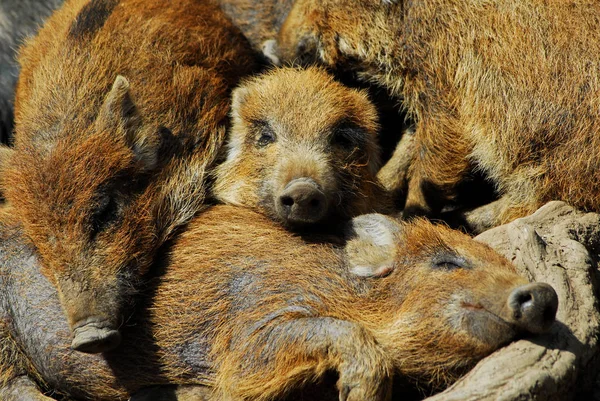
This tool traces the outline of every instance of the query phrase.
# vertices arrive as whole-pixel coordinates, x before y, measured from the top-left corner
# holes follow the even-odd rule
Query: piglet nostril
[[[533,298],[532,294],[528,292],[520,293],[517,297],[517,303],[522,307],[520,308],[525,308],[529,306],[532,302]]]
[[[287,206],[291,206],[294,204],[294,200],[292,197],[288,196],[282,196],[280,199],[282,205]]]
[[[319,199],[315,198],[311,200],[310,200],[309,204],[311,208],[315,209],[319,207],[321,203]]]

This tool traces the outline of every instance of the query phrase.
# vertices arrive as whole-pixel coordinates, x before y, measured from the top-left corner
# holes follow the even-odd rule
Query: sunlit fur
[[[373,1],[332,0],[298,0],[278,36],[279,57],[285,62],[303,61],[307,52],[329,66],[355,68],[363,79],[385,86],[416,121],[416,160],[412,170],[406,208],[436,214],[446,198],[454,196],[454,189],[472,163],[486,174],[505,198],[501,209],[482,224],[497,225],[532,212],[549,200],[561,199],[583,209],[598,211],[600,207],[599,191],[595,190],[600,177],[597,155],[600,148],[598,105],[600,59],[596,56],[600,50],[600,4],[592,1],[537,0],[465,1],[398,1],[391,5]]]
[[[58,287],[72,323],[94,314],[101,315],[119,325],[119,312],[137,277],[147,271],[156,249],[170,237],[174,230],[189,221],[204,203],[206,169],[211,166],[224,140],[230,90],[241,76],[253,70],[254,58],[245,39],[212,2],[187,0],[172,2],[137,0],[70,0],[50,18],[38,36],[28,41],[20,52],[21,74],[17,90],[15,148],[10,161],[2,160],[2,186],[13,213],[22,220],[26,237],[36,246],[42,258],[44,272]]]
[[[402,375],[423,385],[445,386],[483,357],[515,337],[510,314],[504,306],[511,290],[527,281],[515,274],[513,266],[491,249],[458,232],[420,220],[405,225],[392,221],[391,241],[380,238],[394,255],[392,272],[384,277],[370,278],[350,274],[349,265],[357,254],[329,244],[309,244],[264,216],[242,207],[215,206],[195,218],[163,257],[164,273],[149,282],[138,303],[144,306],[124,325],[124,345],[107,355],[85,355],[69,350],[70,340],[51,288],[19,262],[25,258],[32,263],[27,250],[4,228],[4,260],[0,272],[6,277],[0,298],[9,297],[19,309],[0,310],[8,323],[12,343],[24,348],[9,351],[28,355],[51,388],[100,400],[123,400],[143,387],[159,384],[202,384],[214,388],[214,399],[265,400],[281,396],[293,389],[313,382],[331,368],[340,372],[339,387],[352,386],[370,396],[394,375]],[[442,269],[434,262],[448,253],[465,258],[464,268]],[[31,343],[16,333],[25,330],[40,340]],[[11,370],[0,364],[3,380],[10,380]],[[498,319],[491,319],[483,310],[491,311]],[[15,313],[29,306],[26,316]],[[468,318],[477,324],[460,324]],[[501,317],[506,325],[495,323]],[[367,253],[359,259],[369,260]]]

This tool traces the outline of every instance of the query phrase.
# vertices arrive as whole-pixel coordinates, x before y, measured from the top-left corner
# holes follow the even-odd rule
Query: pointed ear
[[[142,164],[144,170],[150,170],[155,167],[158,158],[157,154],[160,141],[157,127],[152,127],[144,126],[141,115],[132,100],[129,91],[129,82],[125,77],[118,75],[113,84],[102,105],[96,121],[97,129],[112,132],[116,135],[121,134],[126,143],[132,150],[136,157]]]
[[[379,214],[367,214],[353,218],[347,231],[348,239],[345,248],[346,255],[349,267],[351,272],[359,276],[368,277],[383,277],[391,273],[394,267],[398,237],[402,229],[402,225],[392,218]]]
[[[132,131],[137,129],[141,123],[141,118],[129,94],[129,82],[125,77],[118,75],[115,80],[110,91],[106,96],[97,118],[97,123],[101,128],[108,129],[116,129],[121,125],[128,131]]]

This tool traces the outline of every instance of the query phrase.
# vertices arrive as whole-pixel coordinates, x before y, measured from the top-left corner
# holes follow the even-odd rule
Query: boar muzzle
[[[543,283],[531,283],[517,288],[509,295],[507,304],[512,313],[513,322],[518,328],[531,333],[537,334],[547,332],[554,322],[558,306],[558,298],[556,292],[550,285]]]
[[[327,199],[324,193],[316,182],[309,178],[297,178],[288,183],[278,197],[276,205],[276,211],[280,218],[286,223],[294,225],[312,224],[318,222],[326,215],[328,207]]]

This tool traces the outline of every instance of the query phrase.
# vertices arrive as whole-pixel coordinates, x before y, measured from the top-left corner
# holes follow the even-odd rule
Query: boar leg
[[[173,386],[162,386],[150,387],[142,390],[132,396],[128,401],[209,401],[213,392],[212,388],[200,385],[177,385]]]
[[[392,156],[388,162],[381,168],[377,175],[378,179],[384,187],[398,199],[405,197],[408,184],[409,170],[415,156],[415,146],[414,131],[407,129],[398,143]]]
[[[508,223],[518,218],[526,216],[534,212],[540,206],[534,202],[525,204],[517,202],[509,195],[504,195],[500,199],[467,212],[465,212],[464,220],[466,221],[468,228],[472,233],[477,234],[481,233],[491,228]]]
[[[218,385],[226,394],[221,399],[270,399],[281,395],[295,386],[314,380],[330,370],[336,370],[339,374],[338,387],[341,401],[384,401],[391,397],[390,367],[384,354],[370,333],[355,323],[327,317],[317,318],[306,317],[269,325],[233,346],[221,367],[221,375]]]
[[[411,167],[406,204],[403,215],[407,217],[416,216],[437,216],[447,200],[453,198],[455,185],[461,181],[464,175],[469,169],[469,162],[468,157],[471,151],[471,145],[456,132],[460,132],[448,124],[432,123],[426,120],[421,120],[417,125],[415,136],[415,160]]]
[[[44,396],[35,383],[27,376],[18,376],[7,383],[4,387],[0,388],[0,399],[4,401],[51,401],[54,399]]]

